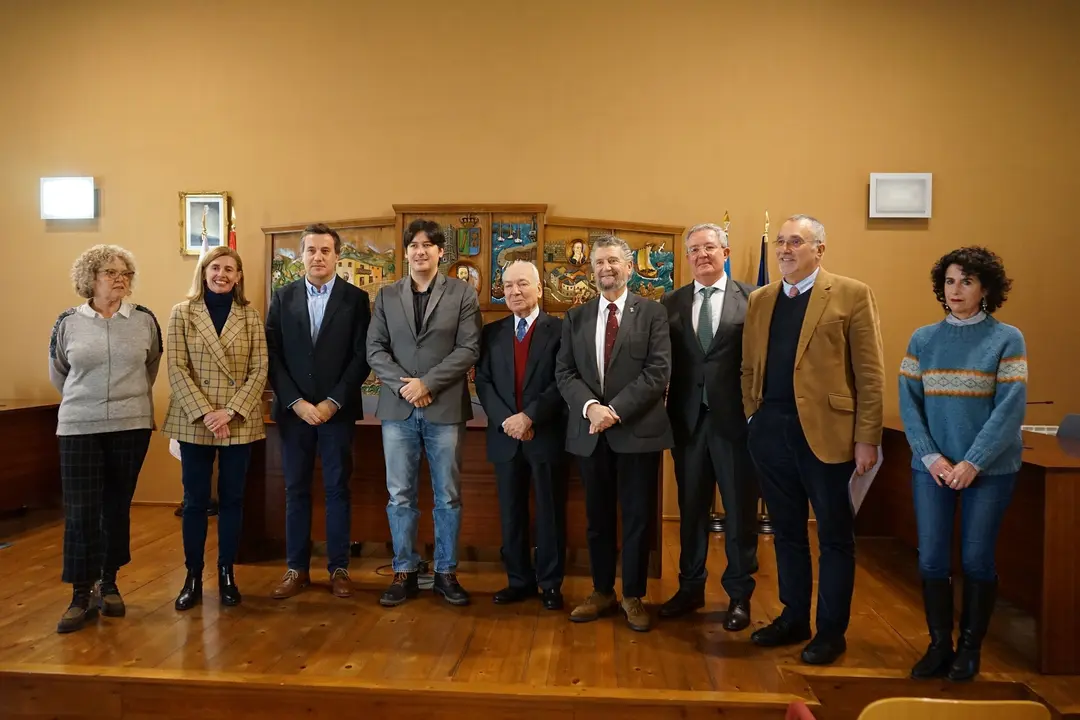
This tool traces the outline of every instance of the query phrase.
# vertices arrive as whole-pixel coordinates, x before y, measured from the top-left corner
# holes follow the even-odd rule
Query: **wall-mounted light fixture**
[[[95,189],[93,177],[42,177],[40,183],[41,219],[54,220],[95,219]]]
[[[930,218],[932,205],[932,173],[870,173],[870,181],[869,218]]]

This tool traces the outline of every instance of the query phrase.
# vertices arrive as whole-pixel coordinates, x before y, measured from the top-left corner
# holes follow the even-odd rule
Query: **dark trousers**
[[[584,485],[587,522],[587,539],[594,590],[604,593],[614,592],[618,548],[618,513],[621,509],[622,533],[622,580],[624,596],[642,598],[646,592],[649,551],[649,532],[655,517],[658,468],[661,456],[659,452],[635,453],[615,453],[601,434],[593,454],[588,457],[578,457]]]
[[[832,464],[821,462],[807,444],[795,407],[764,406],[750,419],[748,444],[751,455],[759,471],[763,496],[774,526],[780,600],[784,606],[783,617],[794,623],[809,624],[813,581],[808,532],[808,500],[815,513],[820,550],[817,619],[817,633],[829,636],[842,636],[848,627],[855,572],[854,519],[849,497],[848,484],[855,467],[854,461]]]
[[[320,457],[325,498],[328,569],[331,574],[338,569],[347,569],[349,561],[351,515],[350,494],[350,481],[352,470],[352,444],[355,426],[353,422],[331,422],[313,427],[298,419],[288,418],[279,423],[282,441],[282,455],[286,494],[286,541],[287,563],[290,569],[307,572],[310,566],[312,509],[311,494],[316,454]]]
[[[115,572],[130,561],[130,506],[149,443],[151,429],[141,429],[97,434],[58,436],[65,524],[62,580],[67,583],[86,584],[96,582],[104,572]]]
[[[754,573],[758,571],[757,550],[757,504],[760,492],[756,471],[746,446],[745,438],[732,442],[720,436],[710,425],[708,411],[703,408],[697,425],[685,444],[677,445],[672,452],[676,476],[680,514],[680,587],[695,591],[702,590],[707,576],[706,563],[709,539],[708,523],[716,486],[720,490],[725,512],[725,547],[727,564],[720,582],[731,600],[749,600],[755,587]]]
[[[565,511],[566,497],[566,466],[562,457],[530,461],[519,447],[512,461],[494,463],[498,494],[502,534],[501,553],[511,588],[526,588],[537,586],[545,590],[560,587],[564,578],[566,543]],[[530,537],[530,519],[529,506],[530,484],[535,494],[535,531],[536,563],[533,567]]]
[[[997,580],[995,557],[996,546],[1003,518],[1010,503],[1017,475],[979,475],[970,486],[962,490],[939,486],[927,471],[914,470],[912,479],[914,503],[918,533],[919,570],[923,579],[950,579],[952,572],[952,542],[956,504],[961,503],[961,563],[964,576],[974,581],[991,582]]]
[[[218,566],[231,566],[235,560],[241,532],[244,489],[251,452],[251,444],[224,446],[200,445],[180,442],[184,496],[182,529],[186,568],[191,572],[200,573],[204,566],[205,543],[208,527],[207,510],[211,501],[211,485],[215,456],[218,461]]]

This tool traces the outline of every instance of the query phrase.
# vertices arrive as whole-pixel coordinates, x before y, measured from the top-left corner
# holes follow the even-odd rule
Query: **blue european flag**
[[[762,287],[769,284],[769,279],[767,263],[767,239],[763,233],[761,242],[759,266],[757,282],[758,287]]]

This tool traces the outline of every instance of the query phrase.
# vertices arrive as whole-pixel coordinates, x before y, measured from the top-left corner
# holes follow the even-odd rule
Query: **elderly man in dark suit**
[[[387,488],[390,496],[387,511],[394,549],[392,584],[380,598],[380,604],[391,608],[417,595],[420,557],[415,548],[420,513],[417,502],[421,451],[426,453],[433,486],[435,539],[433,590],[455,606],[469,604],[469,595],[456,579],[457,549],[461,520],[460,469],[466,422],[473,417],[467,375],[478,359],[482,319],[476,292],[469,283],[437,273],[447,240],[436,222],[418,219],[408,225],[404,240],[410,274],[378,291],[368,341],[368,361],[381,383],[376,415],[382,422]]]
[[[672,350],[672,378],[666,402],[675,437],[674,460],[680,512],[680,586],[678,592],[660,608],[660,617],[677,617],[703,607],[708,545],[708,517],[715,489],[719,485],[726,515],[725,546],[727,563],[721,582],[730,600],[723,627],[729,631],[743,630],[750,624],[750,598],[755,587],[753,575],[757,570],[756,504],[760,493],[756,473],[746,445],[746,425],[741,394],[742,332],[748,297],[754,289],[727,276],[723,267],[730,251],[726,232],[715,224],[703,224],[692,227],[685,236],[685,250],[694,281],[665,296],[662,301],[668,313]]]
[[[365,342],[371,314],[368,294],[336,277],[336,266],[342,249],[338,232],[322,224],[308,226],[301,235],[300,248],[306,276],[277,290],[272,298],[266,324],[270,384],[274,392],[272,416],[279,426],[282,440],[282,458],[286,490],[286,545],[288,570],[272,595],[276,600],[292,597],[309,584],[311,509],[311,489],[316,451],[320,457],[325,492],[328,564],[333,595],[347,598],[354,592],[348,573],[350,538],[350,480],[352,469],[352,443],[356,420],[363,416],[361,386],[369,371],[365,356]]]
[[[671,347],[666,310],[661,305],[629,292],[627,285],[633,266],[631,249],[623,239],[607,235],[595,241],[590,258],[601,295],[570,311],[565,319],[556,372],[559,389],[568,406],[567,450],[578,457],[585,487],[588,544],[594,589],[590,596],[570,614],[573,622],[589,622],[620,608],[614,589],[617,550],[617,505],[622,511],[623,611],[632,630],[647,631],[652,623],[641,602],[646,590],[649,549],[649,527],[655,515],[658,474],[662,451],[673,444],[671,427],[663,401],[671,370]]]
[[[508,576],[509,586],[495,593],[493,599],[498,605],[516,602],[535,596],[539,585],[544,606],[552,611],[563,607],[561,588],[564,574],[565,552],[566,457],[565,453],[566,407],[555,382],[555,363],[561,340],[562,321],[539,310],[542,291],[538,269],[531,262],[515,261],[504,270],[502,282],[506,301],[512,315],[484,326],[476,378],[477,393],[488,417],[487,436],[487,456],[494,465],[498,490],[503,543],[502,556]],[[536,498],[536,565],[534,570],[531,556],[529,499],[530,475]]]

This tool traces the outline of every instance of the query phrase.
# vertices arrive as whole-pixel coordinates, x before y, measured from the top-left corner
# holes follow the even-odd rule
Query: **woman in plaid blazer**
[[[232,606],[242,601],[232,572],[241,530],[243,494],[252,443],[265,437],[261,398],[267,378],[268,358],[263,324],[245,296],[241,258],[236,251],[224,246],[211,250],[200,259],[187,300],[174,306],[168,326],[166,356],[171,394],[163,431],[180,444],[184,500],[182,525],[187,577],[174,605],[177,610],[189,610],[201,601],[207,519],[215,454],[218,461],[218,583],[221,604]]]

